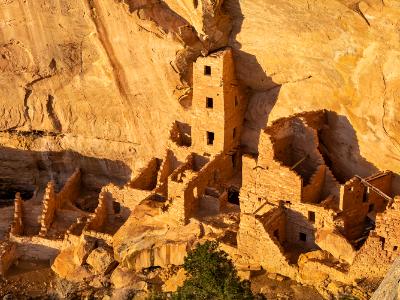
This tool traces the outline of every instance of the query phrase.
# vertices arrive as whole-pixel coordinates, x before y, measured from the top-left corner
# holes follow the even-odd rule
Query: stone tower
[[[199,57],[194,64],[193,71],[193,91],[192,114],[192,148],[195,153],[213,155],[223,152],[230,152],[239,145],[244,112],[246,106],[245,99],[242,95],[239,85],[235,77],[234,63],[231,49],[227,49],[211,54],[206,57]]]

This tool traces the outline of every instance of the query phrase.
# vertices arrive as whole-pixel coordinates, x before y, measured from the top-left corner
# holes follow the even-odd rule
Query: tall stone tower
[[[213,155],[223,152],[229,152],[235,149],[239,145],[244,113],[246,106],[245,100],[235,76],[234,62],[231,49],[227,49],[211,54],[206,57],[201,57],[194,63],[193,72],[193,91],[192,114],[192,148],[196,153]]]

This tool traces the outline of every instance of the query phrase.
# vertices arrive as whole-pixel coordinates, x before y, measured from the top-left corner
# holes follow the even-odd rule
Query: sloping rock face
[[[175,119],[185,119],[184,110],[190,102],[191,90],[191,62],[200,55],[227,45],[234,47],[238,76],[250,89],[250,102],[243,141],[252,151],[257,151],[258,131],[277,118],[298,112],[324,108],[337,112],[337,137],[327,147],[336,151],[334,160],[346,157],[349,162],[344,167],[345,178],[352,173],[369,174],[374,168],[398,170],[395,166],[400,159],[400,125],[396,117],[399,110],[400,56],[398,28],[400,20],[400,8],[396,0],[335,0],[319,1],[227,0],[223,1],[139,0],[32,1],[10,0],[0,2],[1,27],[0,50],[0,139],[2,145],[14,148],[42,151],[71,149],[84,155],[123,161],[135,170],[153,155],[161,156],[167,140],[169,126]],[[45,132],[46,137],[31,136],[33,132]],[[28,132],[25,136],[17,135],[14,130]],[[371,163],[366,165],[364,158]]]

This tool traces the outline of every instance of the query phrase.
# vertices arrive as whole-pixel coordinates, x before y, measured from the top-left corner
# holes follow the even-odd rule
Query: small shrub
[[[266,299],[259,295],[254,295],[251,290],[249,281],[243,281],[238,277],[237,272],[232,262],[228,257],[227,253],[218,249],[218,242],[207,241],[203,244],[198,245],[194,250],[190,251],[185,258],[183,266],[188,276],[183,285],[174,293],[155,294],[151,295],[149,299],[156,300],[160,299],[191,300],[196,299],[200,300],[204,299],[227,300],[241,300]]]

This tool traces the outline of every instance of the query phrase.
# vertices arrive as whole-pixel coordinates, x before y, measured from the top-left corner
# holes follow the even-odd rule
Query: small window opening
[[[369,187],[367,187],[364,189],[363,196],[363,201],[364,203],[368,201],[369,189]]]
[[[299,235],[299,239],[300,241],[304,241],[304,243],[307,239],[307,235],[304,233],[300,232]]]
[[[204,75],[209,76],[211,76],[211,66],[204,66]]]
[[[368,208],[368,212],[370,212],[374,211],[375,205],[374,204],[370,204]]]
[[[236,128],[234,128],[233,131],[233,139],[237,138],[236,137]]]
[[[237,107],[239,103],[238,96],[235,96],[235,107]]]
[[[382,249],[384,249],[385,243],[385,238],[383,237],[379,237],[379,239],[382,245]]]
[[[209,97],[206,97],[206,108],[213,108],[213,98]]]
[[[279,241],[279,229],[276,229],[273,234],[275,238]]]
[[[228,202],[232,204],[238,205],[240,204],[239,197],[239,191],[235,190],[237,189],[230,188],[228,191]]]
[[[397,251],[398,250],[398,246],[394,246],[393,249],[393,251]]]
[[[350,191],[353,192],[354,191],[354,187],[350,187]]]
[[[207,145],[213,145],[214,141],[214,132],[208,132],[207,130]]]
[[[315,223],[315,212],[311,211],[309,211],[308,214],[308,218],[310,222]]]
[[[195,9],[198,7],[198,0],[193,0],[193,4]]]

